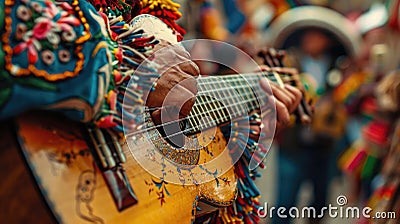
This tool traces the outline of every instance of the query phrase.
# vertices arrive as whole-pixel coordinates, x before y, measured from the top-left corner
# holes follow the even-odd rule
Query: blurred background
[[[400,64],[400,35],[399,0],[385,1],[362,0],[191,0],[180,1],[183,16],[178,22],[188,31],[184,39],[207,38],[228,42],[238,47],[250,55],[255,56],[259,50],[271,47],[286,50],[285,66],[297,68],[308,101],[313,103],[315,110],[313,122],[308,125],[293,124],[276,136],[276,141],[267,158],[266,167],[262,172],[264,178],[259,178],[257,183],[263,195],[259,202],[275,206],[293,207],[312,206],[317,210],[329,204],[337,205],[336,199],[340,195],[346,196],[348,206],[371,207],[375,211],[396,211],[400,217],[400,170],[399,126],[400,73],[396,71]],[[265,223],[356,223],[369,223],[362,219],[334,219],[326,217],[322,219],[279,219],[275,217],[261,220]],[[201,65],[202,74],[222,74],[221,67]],[[381,223],[399,223],[394,219],[382,219]]]

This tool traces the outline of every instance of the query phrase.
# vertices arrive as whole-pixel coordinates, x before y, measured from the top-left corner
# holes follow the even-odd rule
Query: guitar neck
[[[277,73],[267,72],[258,72],[249,74],[237,75],[239,74],[231,75],[200,77],[198,80],[198,93],[196,97],[196,101],[187,119],[187,122],[185,134],[193,134],[201,131],[227,122],[235,118],[236,118],[248,115],[250,112],[267,106],[269,102],[267,98],[268,96],[260,85],[260,79],[264,77],[281,85],[282,81]]]

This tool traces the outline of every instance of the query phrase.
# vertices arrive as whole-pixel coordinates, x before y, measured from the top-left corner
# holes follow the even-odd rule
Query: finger
[[[162,75],[156,82],[154,91],[150,92],[147,98],[146,105],[149,107],[161,107],[163,104],[164,99],[174,85],[178,83],[178,80],[174,80],[167,77],[168,76]]]
[[[176,100],[179,96],[179,94],[173,94],[173,98],[164,103],[164,100],[174,87],[182,89],[178,87],[180,86],[184,87],[181,94],[184,96],[188,96],[188,93],[191,97],[197,93],[197,83],[195,79],[191,76],[184,73],[180,73],[174,69],[170,69],[170,70],[159,78],[156,83],[155,90],[149,93],[147,100],[146,105],[150,107],[159,107],[164,104],[168,105],[172,105],[172,103],[177,103],[181,102],[180,106],[184,102],[181,100]],[[186,91],[189,90],[189,93]]]
[[[263,127],[262,131],[264,132],[266,137],[273,137],[274,132],[276,128],[276,122],[277,124],[276,118],[277,118],[275,113],[273,112],[275,111],[266,111],[262,113],[262,119]]]
[[[289,85],[285,85],[284,87],[286,88],[281,88],[281,90],[285,96],[289,98],[290,100],[289,105],[287,105],[288,107],[289,112],[293,112],[297,107],[298,105],[299,104],[295,102],[298,100],[301,100],[301,96],[300,98],[297,98],[295,94],[294,94],[285,87],[287,86],[291,86]],[[293,88],[291,87],[290,87],[288,88]],[[295,91],[294,89],[293,91]]]
[[[262,71],[267,72],[271,71],[271,68],[266,65],[259,65],[259,70]]]
[[[195,96],[191,91],[180,85],[176,85],[170,92],[166,98],[164,104],[165,105],[169,106],[170,105],[174,106],[178,108],[184,111],[182,111],[183,115],[187,115],[194,103],[195,97]]]
[[[159,109],[156,110],[151,113],[152,119],[155,124],[164,124],[173,121],[178,121],[179,119],[179,113],[176,107],[167,107]]]
[[[277,55],[277,56],[281,63],[280,67],[284,67],[283,63],[282,62],[283,59],[286,55],[286,51],[284,50],[278,50]]]
[[[298,89],[294,87],[287,84],[286,83],[285,88],[286,90],[291,93],[294,97],[294,102],[290,111],[291,112],[292,112],[297,108],[298,108],[299,105],[302,99],[302,92]]]
[[[151,113],[152,119],[155,124],[161,124],[161,109],[157,109],[159,110],[154,111]]]
[[[277,51],[273,48],[269,48],[267,52],[268,57],[269,57],[273,64],[273,67],[280,67],[281,65],[281,64],[277,58]]]
[[[277,67],[273,67],[272,70],[280,74],[286,74],[290,77],[285,78],[287,79],[283,78],[284,81],[287,81],[294,82],[296,87],[300,88],[302,91],[303,87],[303,86],[299,78],[298,71],[296,68],[289,68],[285,67],[283,68]]]
[[[200,72],[199,68],[198,67],[193,61],[189,60],[184,62],[183,62],[177,65],[180,69],[183,72],[190,75],[195,77],[199,76]]]
[[[281,124],[283,126],[287,126],[289,124],[290,120],[290,116],[289,111],[288,111],[286,106],[281,102],[277,100],[276,101],[276,105],[277,119],[277,123]]]
[[[284,130],[287,126],[288,125],[285,125],[279,122],[277,122],[276,125],[276,129],[275,129],[277,134],[281,133],[283,129]]]
[[[275,84],[270,82],[269,80],[265,78],[261,78],[260,81],[260,85],[263,90],[269,95],[272,95],[273,94],[272,89],[272,85],[276,85]]]
[[[181,73],[180,76],[181,82],[180,80],[179,85],[183,86],[183,87],[191,92],[191,95],[196,95],[198,90],[197,81],[194,77],[184,73]]]
[[[266,63],[269,67],[276,67],[274,64],[273,60],[272,59],[268,53],[266,53],[268,54],[264,56]]]
[[[271,85],[271,88],[274,96],[286,106],[287,108],[291,108],[294,101],[294,97],[287,91],[285,89],[281,88],[280,87],[275,85]]]

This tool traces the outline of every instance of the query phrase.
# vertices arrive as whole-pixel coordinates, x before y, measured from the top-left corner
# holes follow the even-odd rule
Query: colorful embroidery
[[[4,27],[1,36],[2,49],[4,53],[4,64],[0,64],[3,68],[0,73],[0,80],[3,85],[0,89],[0,119],[11,117],[30,109],[43,108],[58,111],[75,120],[86,122],[91,121],[99,109],[104,98],[104,91],[107,90],[111,72],[110,53],[106,42],[107,32],[103,21],[98,22],[98,15],[95,9],[85,1],[59,2],[48,0],[27,0],[13,1],[0,2],[0,6],[4,6]]]
[[[15,76],[27,76],[32,74],[50,81],[56,81],[77,76],[82,69],[85,59],[82,50],[82,44],[90,38],[90,27],[79,6],[79,1],[74,1],[71,6],[65,2],[57,5],[53,1],[24,0],[20,1],[5,1],[5,8],[6,21],[5,32],[2,36],[2,41],[4,45],[4,50],[6,54],[6,63],[5,67],[9,73]],[[69,71],[67,67],[62,65],[72,60],[71,55],[77,55],[74,59],[75,65],[70,67],[74,70]],[[50,64],[55,67],[61,66],[64,69],[59,73],[50,71],[57,69],[49,69]],[[77,36],[77,33],[84,35]],[[87,32],[82,32],[82,28]],[[57,59],[58,64],[54,63]],[[77,18],[75,14],[80,16]]]

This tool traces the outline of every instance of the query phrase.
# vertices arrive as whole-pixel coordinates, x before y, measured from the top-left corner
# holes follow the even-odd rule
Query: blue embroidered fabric
[[[107,39],[108,35],[103,18],[98,14],[94,7],[85,1],[70,1],[58,2],[47,0],[17,0],[13,1],[0,1],[0,7],[4,18],[0,18],[0,27],[2,31],[0,53],[0,119],[12,117],[30,109],[43,108],[60,112],[75,120],[86,122],[91,121],[100,108],[109,84],[111,69],[111,55],[108,48]]]

